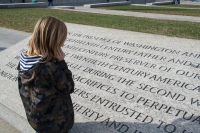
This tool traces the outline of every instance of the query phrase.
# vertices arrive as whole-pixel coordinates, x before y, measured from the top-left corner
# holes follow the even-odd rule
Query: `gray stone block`
[[[164,1],[162,2],[155,2],[151,4],[153,5],[169,5],[174,3],[171,1]]]
[[[146,4],[146,1],[144,0],[130,0],[131,4]]]
[[[7,8],[43,8],[47,7],[47,3],[43,2],[38,2],[34,3],[30,2],[32,3],[16,3],[4,4],[0,4],[0,9]]]
[[[26,38],[30,36],[31,34],[29,33],[18,31],[10,29],[8,29],[0,27],[0,51],[1,51],[13,45]]]
[[[12,126],[4,120],[0,118],[0,132],[3,133],[22,133],[20,132],[16,129],[16,128]]]
[[[75,7],[73,6],[52,6],[48,8],[57,9],[75,9]]]
[[[53,0],[53,4],[56,6],[83,6],[84,4],[88,4],[101,3],[106,2],[106,0]],[[1,4],[6,3],[7,3],[7,4],[11,2],[8,0],[0,0],[0,2]],[[22,0],[14,0],[13,4],[14,3],[22,3]],[[25,0],[25,4],[26,3],[32,2],[32,0]],[[49,2],[46,0],[40,0],[37,2]],[[121,0],[111,0],[111,2],[118,2]]]
[[[126,1],[122,2],[115,2],[103,3],[89,4],[85,4],[84,7],[95,8],[96,7],[100,7],[113,6],[127,5],[130,5],[131,4],[130,1]]]
[[[83,6],[85,4],[90,4],[103,3],[107,3],[107,0],[53,0],[53,4],[56,6]],[[130,4],[144,4],[152,2],[155,2],[155,0],[128,0],[132,3]],[[11,1],[7,0],[0,0],[1,5],[2,4],[4,3],[8,3]],[[121,0],[109,0],[109,2],[124,2]],[[15,0],[14,3],[22,3],[22,0]],[[47,2],[47,0],[41,0],[38,2]],[[25,2],[32,2],[32,0],[25,0]],[[123,0],[125,1],[127,0]]]

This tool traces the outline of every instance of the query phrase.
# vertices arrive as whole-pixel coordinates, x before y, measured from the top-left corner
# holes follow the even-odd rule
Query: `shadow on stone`
[[[197,129],[200,121],[198,116],[193,116],[193,117],[182,119],[184,118],[179,118],[175,120],[171,123],[167,123],[161,120],[159,124],[146,123],[130,122],[123,122],[111,121],[111,118],[109,118],[105,120],[97,122],[91,122],[79,123],[79,122],[74,124],[73,128],[68,132],[71,133],[90,133],[88,132],[97,133],[104,133],[102,132],[108,133],[112,132],[113,133],[174,133],[178,132],[183,133],[196,133],[192,128],[191,130],[190,126],[195,124]],[[186,120],[184,119],[188,119],[188,121]]]
[[[0,47],[0,51],[2,51],[6,49],[5,47]]]

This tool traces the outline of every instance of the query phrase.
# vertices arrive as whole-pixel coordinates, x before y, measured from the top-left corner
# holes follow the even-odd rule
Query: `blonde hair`
[[[61,48],[65,41],[67,37],[67,28],[65,24],[60,20],[54,17],[48,16],[46,17],[44,17],[38,20],[36,24],[32,35],[29,41],[28,46],[28,50],[26,54],[29,56],[40,55],[44,60],[44,62],[51,60],[56,60],[56,54],[60,48]]]

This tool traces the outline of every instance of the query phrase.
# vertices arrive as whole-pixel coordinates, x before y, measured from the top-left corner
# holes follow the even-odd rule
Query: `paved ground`
[[[96,9],[86,8],[81,6],[79,7],[75,7],[75,11],[90,12],[97,13],[110,14],[119,15],[130,16],[143,17],[161,19],[175,20],[182,21],[187,21],[196,22],[200,22],[200,17],[181,16],[175,15],[166,15],[160,14],[144,13],[140,13],[120,11],[112,11],[108,10]],[[30,36],[32,34],[28,33],[19,31],[3,28],[0,27],[0,51],[1,51],[9,47],[26,38]],[[13,127],[6,122],[4,120],[0,119],[0,133],[20,133],[17,129]],[[180,4],[200,4],[200,2],[192,2],[185,1]],[[68,10],[70,10],[69,8]]]
[[[10,29],[8,29],[0,27],[0,51],[1,51],[9,47],[10,46],[11,46],[17,43],[31,35],[30,33],[23,32]]]

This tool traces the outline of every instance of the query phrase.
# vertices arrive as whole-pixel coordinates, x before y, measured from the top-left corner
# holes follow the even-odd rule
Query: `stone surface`
[[[107,0],[53,0],[53,4],[56,5],[60,5],[75,6],[83,6],[84,4],[88,4],[103,3],[107,3]],[[155,2],[155,0],[128,0],[133,4],[145,4],[146,1],[148,3]],[[118,2],[125,1],[127,0],[109,0],[109,2]],[[9,0],[0,0],[0,3],[9,3]],[[21,0],[15,0],[14,3],[20,3],[23,1]],[[32,2],[32,0],[25,0],[25,2]],[[45,0],[41,0],[38,2],[48,2]]]
[[[163,2],[155,2],[151,4],[153,5],[170,5],[174,3],[171,1],[165,1]]]
[[[124,1],[120,2],[115,2],[103,3],[89,4],[85,4],[84,7],[95,8],[96,7],[100,7],[113,6],[127,5],[130,5],[132,3],[129,1]]]
[[[0,117],[0,133],[22,133],[20,132],[15,128],[13,127],[2,119]]]
[[[105,2],[106,4],[106,0],[53,0],[53,3],[55,6],[60,5],[65,6],[63,5],[70,6],[78,6],[86,4],[102,3]],[[7,0],[0,0],[0,3],[8,3],[11,1]],[[14,3],[22,3],[22,0],[15,0]],[[110,0],[110,2],[118,2],[121,0]],[[38,2],[47,2],[47,0],[38,0]],[[25,0],[25,2],[32,2],[32,0]]]
[[[5,4],[7,3],[1,4],[0,5],[0,9],[13,8],[42,8],[47,7],[47,3],[45,2],[38,2],[32,3],[34,2],[30,2],[28,3],[11,3]]]
[[[200,41],[196,40],[171,37],[119,30],[96,27],[73,24],[68,23],[68,38],[63,48],[62,48],[66,55],[65,59],[68,64],[69,68],[72,72],[76,86],[75,91],[72,95],[72,99],[74,103],[75,117],[75,124],[70,133],[200,133],[200,115],[200,103],[199,98],[200,92],[200,86],[199,82],[200,78]],[[0,69],[0,111],[0,116],[21,131],[25,133],[30,133],[34,132],[28,124],[25,116],[23,107],[17,89],[17,72],[15,69],[18,63],[19,53],[25,50],[28,38],[19,43],[1,52],[0,57],[1,62]]]
[[[132,3],[130,4],[145,4],[145,0],[128,0]]]
[[[148,3],[155,2],[155,0],[128,0],[133,4],[144,4]]]
[[[73,6],[51,6],[47,8],[56,9],[75,9],[75,7]]]
[[[0,27],[0,51],[4,50],[9,47],[28,37],[31,35],[30,33],[18,31],[16,30],[8,29]]]

